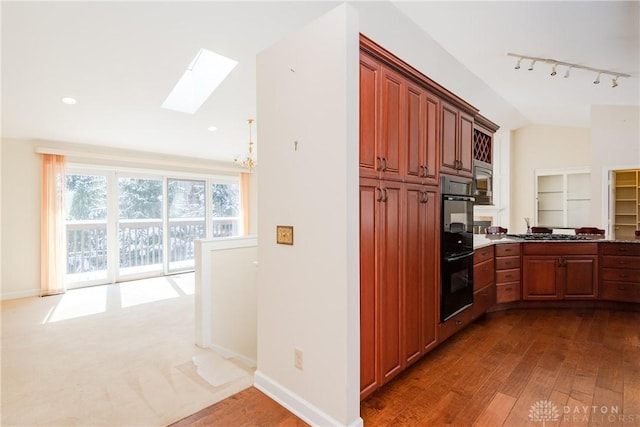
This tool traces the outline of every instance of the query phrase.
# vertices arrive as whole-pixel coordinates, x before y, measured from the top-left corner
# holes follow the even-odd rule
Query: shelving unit
[[[536,199],[537,203],[535,225],[553,228],[563,228],[588,226],[591,200],[591,179],[589,170],[547,170],[545,171],[536,171]]]
[[[626,239],[635,237],[634,232],[640,229],[640,169],[613,171],[614,196],[613,217],[613,226],[616,238]]]

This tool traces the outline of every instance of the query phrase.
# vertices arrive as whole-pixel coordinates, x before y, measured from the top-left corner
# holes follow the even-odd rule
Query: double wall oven
[[[472,185],[472,181],[463,178],[443,176],[441,180],[442,207],[441,240],[441,281],[440,320],[444,322],[473,303],[473,211],[474,201]]]

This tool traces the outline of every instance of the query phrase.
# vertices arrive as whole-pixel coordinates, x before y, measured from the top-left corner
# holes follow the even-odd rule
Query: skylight
[[[186,113],[194,114],[211,94],[228,75],[238,63],[238,62],[205,49],[200,49],[198,53],[171,92],[162,105],[163,108]]]

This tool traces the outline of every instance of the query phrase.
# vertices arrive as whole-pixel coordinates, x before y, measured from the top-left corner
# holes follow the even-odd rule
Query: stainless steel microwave
[[[473,193],[477,205],[493,205],[493,172],[491,164],[475,160],[473,170]]]

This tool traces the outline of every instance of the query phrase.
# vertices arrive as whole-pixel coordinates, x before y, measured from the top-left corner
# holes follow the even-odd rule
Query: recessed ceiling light
[[[212,132],[217,130],[217,127],[215,126],[209,126],[207,129]]]
[[[205,49],[200,49],[196,56],[183,74],[162,105],[163,108],[186,113],[194,114],[211,94],[228,75],[233,69],[237,65],[237,61],[225,57]]]
[[[75,105],[77,102],[75,98],[68,97],[64,97],[60,100],[65,104],[70,105]]]

